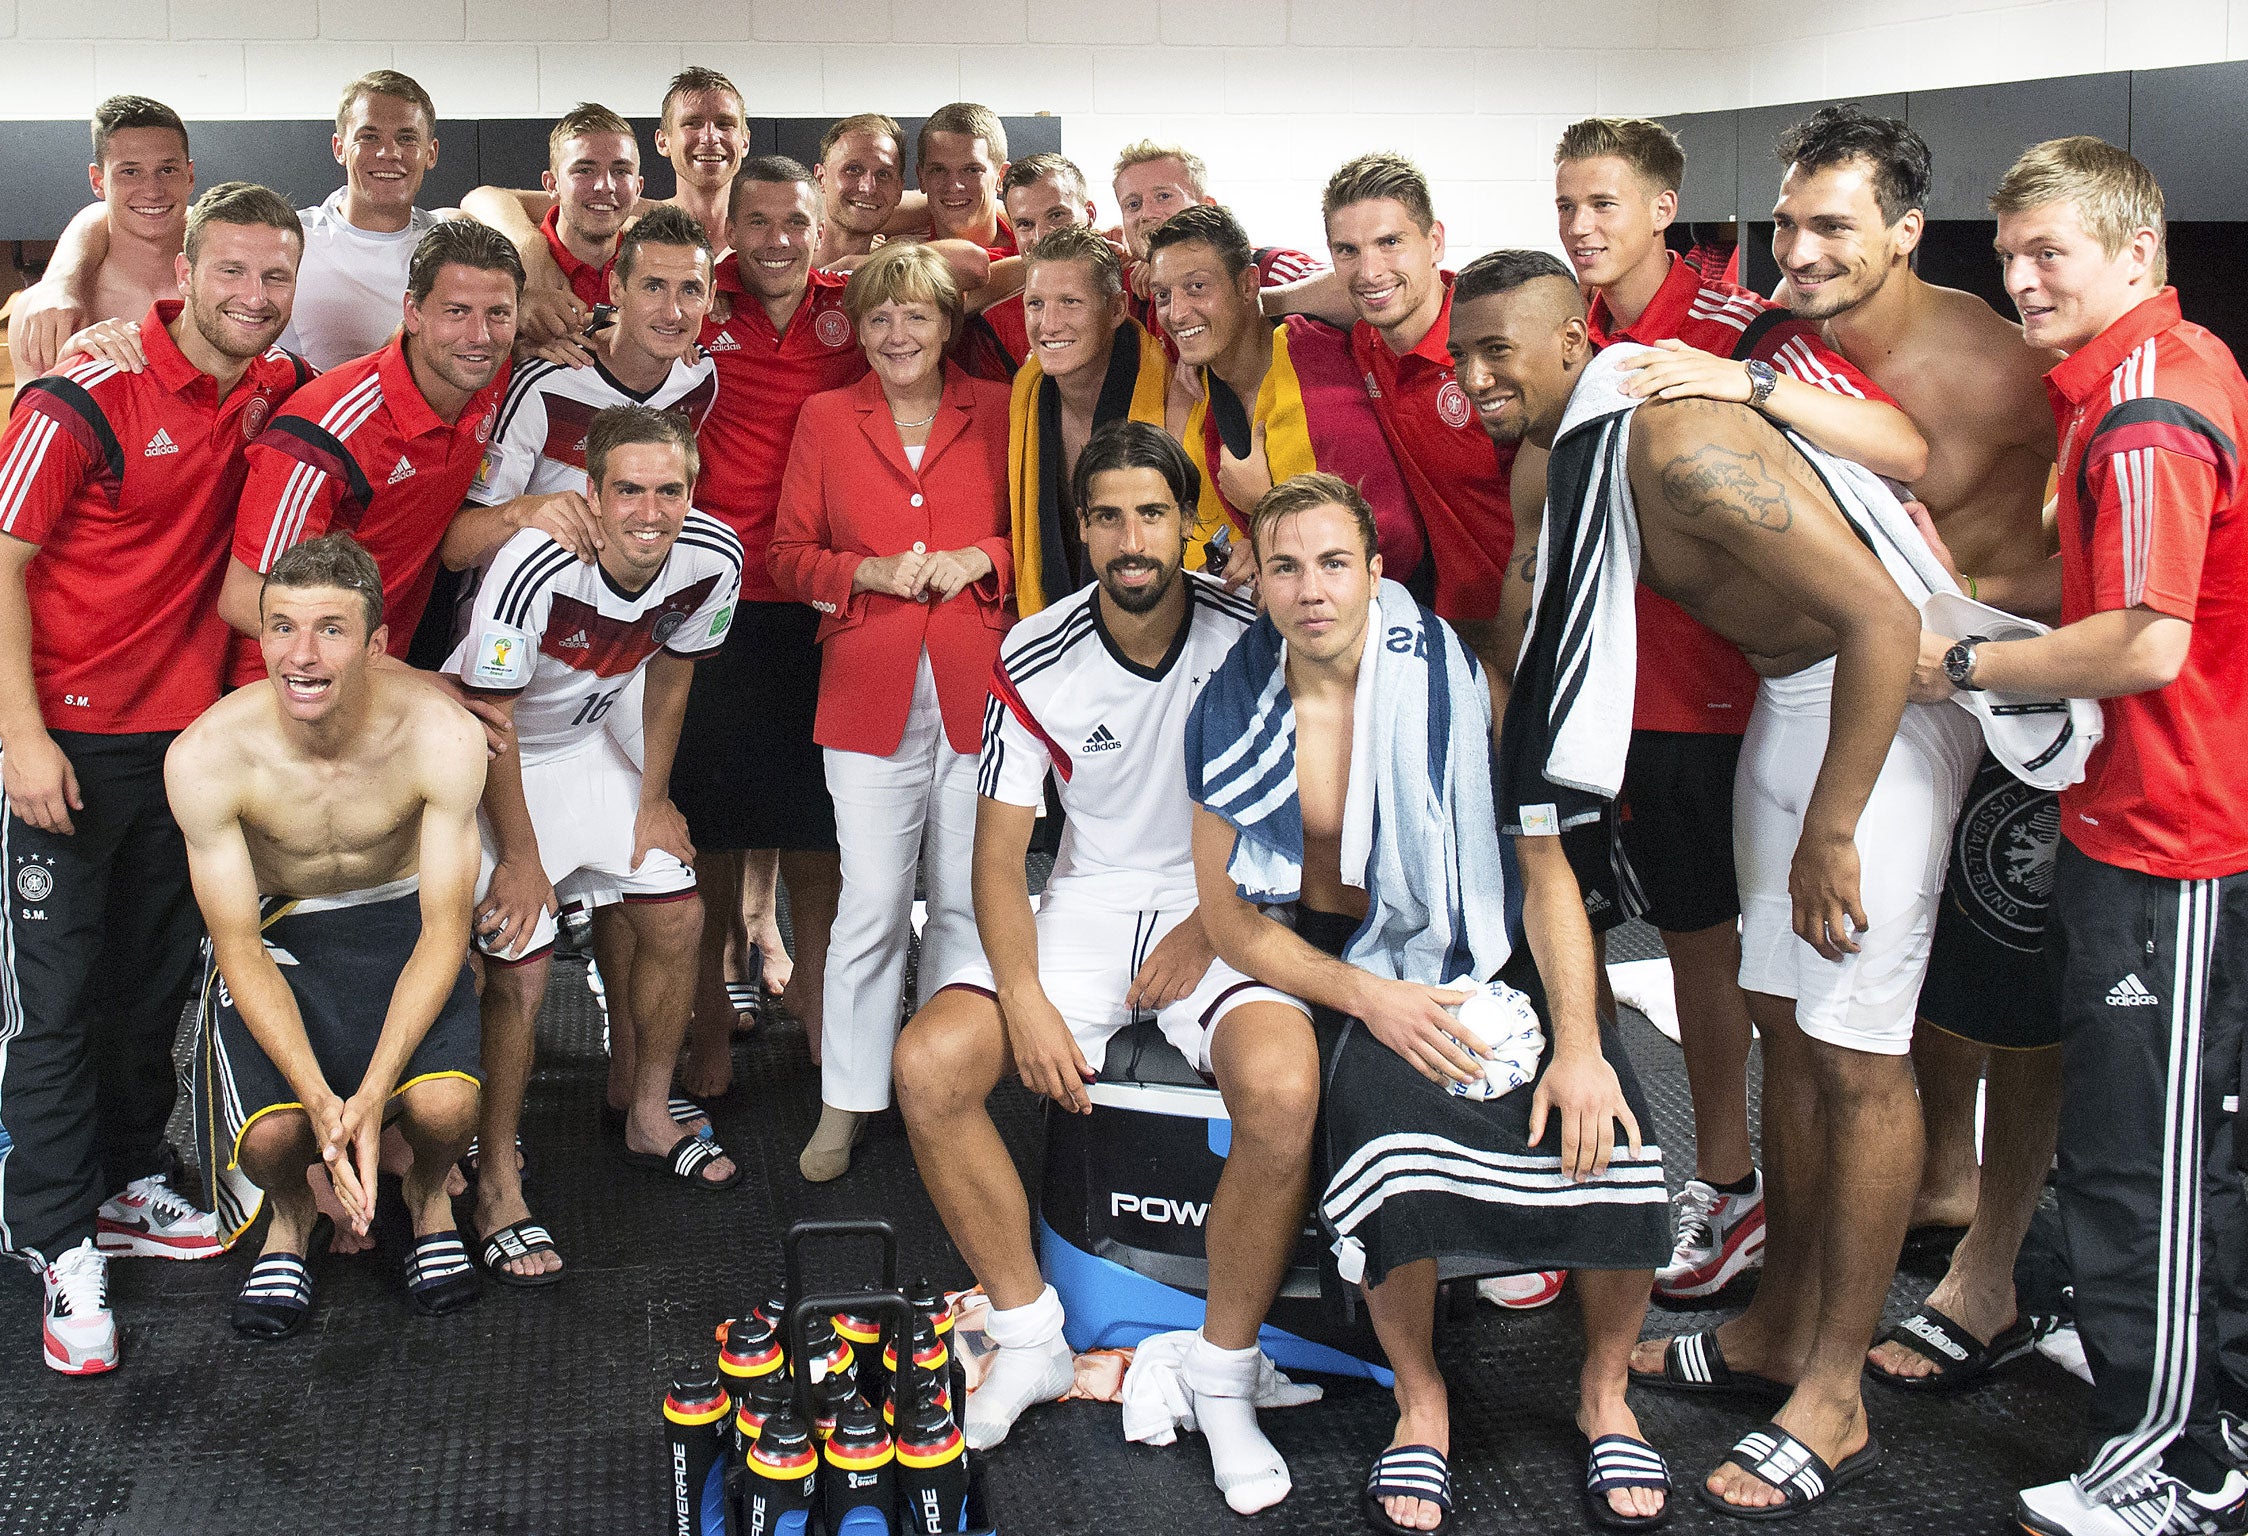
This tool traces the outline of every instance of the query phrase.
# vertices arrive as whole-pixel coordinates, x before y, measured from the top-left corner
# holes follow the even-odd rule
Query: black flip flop
[[[1620,1434],[1609,1434],[1588,1442],[1586,1480],[1583,1496],[1586,1517],[1598,1528],[1621,1531],[1648,1531],[1666,1523],[1672,1514],[1673,1486],[1665,1459],[1646,1441]],[[1617,1511],[1606,1495],[1615,1488],[1657,1488],[1665,1494],[1664,1508],[1650,1516],[1632,1516]]]
[[[1925,1306],[1882,1333],[1875,1344],[1898,1342],[1939,1367],[1933,1374],[1917,1377],[1891,1372],[1868,1359],[1863,1370],[1869,1378],[1901,1392],[1946,1393],[1963,1391],[1985,1380],[1995,1369],[2034,1350],[2040,1333],[2030,1318],[2021,1317],[1985,1344],[1952,1318]]]
[[[417,1310],[428,1316],[439,1316],[461,1310],[479,1300],[480,1288],[466,1248],[457,1229],[449,1229],[417,1238],[405,1262],[405,1279],[410,1299]]]
[[[1833,1467],[1776,1423],[1768,1423],[1738,1439],[1726,1458],[1784,1494],[1782,1503],[1759,1508],[1731,1504],[1710,1490],[1705,1479],[1696,1488],[1703,1502],[1718,1513],[1741,1520],[1774,1521],[1796,1518],[1876,1466],[1881,1456],[1877,1441],[1870,1436],[1862,1447]]]
[[[308,1235],[303,1254],[283,1252],[261,1255],[252,1267],[233,1304],[229,1322],[242,1338],[264,1342],[285,1338],[296,1332],[310,1316],[315,1293],[310,1263],[325,1253],[333,1231],[333,1220],[324,1213],[317,1215]]]
[[[1724,1359],[1714,1328],[1675,1336],[1667,1341],[1661,1371],[1629,1370],[1632,1383],[1659,1389],[1692,1394],[1739,1394],[1782,1402],[1793,1394],[1793,1386],[1760,1374],[1730,1368]]]
[[[708,1181],[699,1177],[701,1170],[709,1164],[728,1155],[715,1140],[683,1135],[668,1154],[640,1153],[625,1147],[623,1156],[631,1164],[674,1177],[700,1191],[721,1192],[735,1188],[745,1175],[742,1165],[737,1163],[732,1175],[722,1181]]]
[[[505,1267],[509,1262],[559,1250],[547,1229],[528,1218],[496,1229],[487,1234],[479,1250],[479,1258],[484,1269],[498,1283],[517,1288],[540,1288],[557,1283],[565,1276],[566,1269],[549,1270],[533,1275],[523,1275]]]
[[[1362,1508],[1371,1525],[1390,1536],[1432,1536],[1449,1528],[1454,1503],[1446,1455],[1423,1443],[1389,1447],[1375,1459],[1362,1494]],[[1391,1519],[1381,1505],[1384,1498],[1409,1497],[1437,1505],[1442,1514],[1434,1528],[1404,1527]]]

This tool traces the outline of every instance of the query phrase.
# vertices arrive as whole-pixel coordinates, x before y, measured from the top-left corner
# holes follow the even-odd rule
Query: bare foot
[[[1782,1366],[1760,1341],[1749,1336],[1742,1325],[1745,1319],[1736,1318],[1714,1331],[1718,1349],[1728,1369],[1737,1374],[1745,1372],[1789,1384],[1800,1374],[1800,1367],[1794,1364]],[[1638,1341],[1632,1348],[1629,1365],[1633,1372],[1658,1376],[1664,1371],[1670,1348],[1680,1336],[1652,1336]]]
[[[677,1134],[679,1129],[666,1112],[661,1117],[660,1124],[651,1135],[637,1108],[628,1119],[625,1135],[625,1145],[631,1152],[669,1157],[682,1141],[692,1137]],[[721,1156],[706,1163],[694,1176],[700,1182],[722,1184],[733,1177],[736,1165],[730,1157]]]
[[[316,1210],[329,1215],[333,1224],[333,1232],[328,1251],[340,1255],[348,1255],[370,1250],[376,1246],[371,1233],[362,1234],[355,1230],[335,1193],[324,1165],[316,1163],[309,1166],[307,1178],[313,1192]]]
[[[612,1084],[606,1095],[606,1103],[613,1114],[629,1114],[631,1098],[629,1091],[620,1091],[616,1085]],[[712,1123],[707,1113],[699,1113],[687,1120],[675,1122],[690,1135],[699,1136],[712,1127]]]
[[[729,1041],[723,1034],[713,1042],[690,1030],[687,1048],[677,1072],[678,1089],[687,1096],[699,1100],[722,1098],[732,1090],[733,1068]]]
[[[1871,1434],[1860,1400],[1805,1402],[1800,1391],[1772,1419],[1815,1453],[1832,1469],[1866,1445]],[[1710,1493],[1735,1508],[1766,1509],[1786,1502],[1786,1491],[1747,1471],[1732,1460],[1725,1461],[1705,1481]]]
[[[1402,1411],[1389,1447],[1425,1445],[1448,1457],[1449,1451],[1448,1405],[1440,1398],[1433,1406]],[[1444,1511],[1434,1502],[1406,1496],[1391,1496],[1380,1501],[1388,1518],[1400,1527],[1411,1530],[1433,1530],[1444,1517]]]
[[[750,940],[759,958],[764,990],[768,997],[777,998],[784,995],[793,975],[793,962],[784,945],[776,923],[768,920],[762,929],[751,933]]]
[[[1923,1185],[1916,1195],[1907,1229],[1915,1231],[1925,1228],[1964,1228],[1972,1222],[1977,1208],[1979,1193],[1977,1172],[1970,1167],[1963,1179],[1938,1186]]]
[[[1578,1427],[1589,1442],[1607,1435],[1622,1435],[1644,1442],[1645,1438],[1619,1387],[1597,1397],[1581,1397],[1577,1418]],[[1611,1508],[1619,1515],[1634,1518],[1651,1517],[1662,1512],[1667,1497],[1662,1489],[1644,1487],[1612,1488],[1606,1495]]]
[[[502,1193],[493,1189],[493,1180],[484,1180],[479,1183],[474,1219],[477,1236],[475,1246],[480,1248],[484,1239],[499,1228],[532,1218],[518,1186]],[[563,1267],[560,1253],[546,1251],[503,1261],[503,1267],[517,1276],[528,1278],[559,1270]]]

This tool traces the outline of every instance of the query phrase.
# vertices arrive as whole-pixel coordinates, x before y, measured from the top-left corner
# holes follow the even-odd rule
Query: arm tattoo
[[[1538,555],[1534,547],[1531,551],[1516,558],[1514,564],[1521,580],[1529,584],[1535,584]]]
[[[1682,515],[1694,517],[1709,511],[1731,511],[1753,527],[1784,533],[1791,525],[1793,516],[1784,483],[1767,469],[1763,455],[1710,444],[1671,459],[1660,472],[1663,484],[1673,504]]]

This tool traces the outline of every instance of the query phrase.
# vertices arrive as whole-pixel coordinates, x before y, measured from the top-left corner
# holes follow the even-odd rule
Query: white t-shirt
[[[738,539],[721,521],[691,510],[664,564],[645,588],[635,594],[621,590],[598,562],[582,562],[540,528],[523,528],[504,544],[485,573],[465,634],[444,667],[475,689],[518,694],[513,716],[518,747],[525,765],[566,757],[603,733],[603,718],[660,648],[678,656],[698,656],[716,650],[727,633],[740,587],[742,552]]]
[[[698,348],[687,358],[675,361],[668,376],[650,393],[638,395],[619,382],[599,360],[578,368],[533,359],[516,367],[477,476],[466,496],[470,503],[492,507],[519,497],[585,489],[585,438],[595,412],[612,406],[641,405],[680,412],[697,430],[717,398],[718,383],[714,361]]]
[[[1139,668],[1124,657],[1101,625],[1096,586],[1090,586],[1018,623],[1004,638],[987,705],[977,789],[983,796],[1020,807],[1040,805],[1047,768],[1053,767],[1068,822],[1046,890],[1047,898],[1119,912],[1190,908],[1198,904],[1191,855],[1192,803],[1185,782],[1185,732],[1188,715],[1200,691],[1256,616],[1254,605],[1197,573],[1188,572],[1188,617],[1165,659],[1154,669]]]
[[[349,223],[342,212],[348,189],[340,188],[319,206],[298,211],[305,240],[291,319],[279,342],[323,371],[381,348],[400,327],[412,253],[424,233],[438,221],[437,213],[413,208],[407,228],[396,232],[368,232]]]

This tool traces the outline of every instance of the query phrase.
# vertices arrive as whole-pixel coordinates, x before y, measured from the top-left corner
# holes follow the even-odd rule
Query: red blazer
[[[885,756],[898,747],[908,717],[921,651],[929,655],[948,741],[960,753],[978,752],[987,690],[1003,633],[1015,621],[1007,466],[1010,391],[1007,385],[977,380],[947,362],[942,395],[918,473],[907,460],[877,376],[808,399],[798,418],[768,554],[770,574],[782,593],[820,610],[823,654],[815,739],[821,746]],[[921,602],[851,588],[861,561],[913,549],[950,550],[972,545],[988,554],[994,571],[946,602]]]

